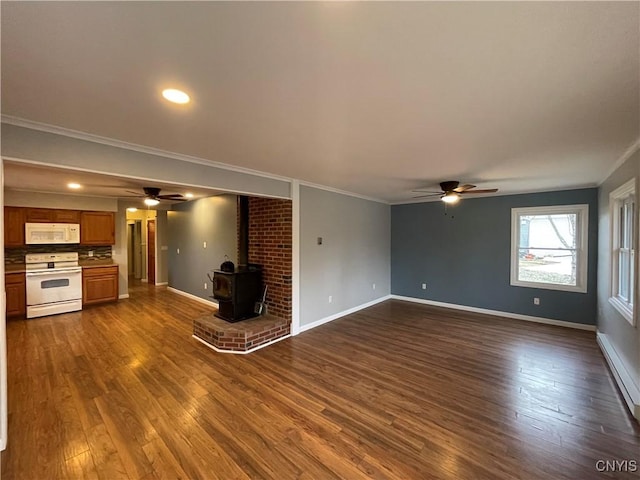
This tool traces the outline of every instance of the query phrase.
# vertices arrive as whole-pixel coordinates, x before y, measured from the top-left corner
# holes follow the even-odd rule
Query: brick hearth
[[[290,321],[267,315],[234,323],[230,323],[211,315],[206,315],[194,320],[194,326],[193,335],[202,341],[220,351],[240,353],[247,353],[263,345],[290,334]]]

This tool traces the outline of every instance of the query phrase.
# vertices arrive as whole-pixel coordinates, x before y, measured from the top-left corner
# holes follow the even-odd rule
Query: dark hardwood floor
[[[597,472],[597,460],[640,460],[640,428],[626,410],[595,341],[594,333],[458,312],[391,300],[245,356],[216,353],[191,338],[192,319],[207,312],[207,307],[158,287],[139,286],[132,290],[130,299],[61,316],[8,323],[9,412],[9,444],[2,456],[2,479],[272,479],[556,479],[639,478],[638,472]]]

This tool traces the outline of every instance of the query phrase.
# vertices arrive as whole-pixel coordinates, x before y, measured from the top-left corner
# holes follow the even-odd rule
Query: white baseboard
[[[393,299],[447,308],[508,318],[558,326],[582,330],[592,331],[596,332],[596,326],[564,321],[559,320],[507,312],[486,309],[462,305],[453,304],[418,298],[395,295],[391,295],[390,298]]]
[[[121,294],[119,295],[119,299],[124,299],[129,298],[129,294],[127,293],[125,294]]]
[[[148,283],[148,282],[147,278],[142,278],[139,280],[143,283]]]
[[[278,342],[287,338],[291,337],[291,333],[260,345],[248,350],[244,351],[235,351],[220,349],[212,345],[200,338],[193,334],[192,337],[200,342],[204,345],[219,353],[238,354],[248,354],[260,349]]]
[[[180,290],[176,289],[172,287],[167,287],[167,290],[172,292],[178,294],[207,305],[214,308],[218,308],[218,303],[211,300],[207,300],[202,298]]]
[[[608,339],[606,335],[598,331],[597,334],[597,341],[604,356],[612,372],[618,386],[623,395],[629,409],[634,417],[640,421],[640,390],[634,382],[632,377],[627,370],[622,361]]]
[[[164,286],[168,285],[168,282],[159,282],[161,283],[157,283],[154,285],[159,286]]]
[[[337,319],[342,317],[348,315],[390,299],[392,297],[388,295],[366,303],[335,314],[318,320],[306,325],[300,325],[299,332],[297,333],[301,333]]]

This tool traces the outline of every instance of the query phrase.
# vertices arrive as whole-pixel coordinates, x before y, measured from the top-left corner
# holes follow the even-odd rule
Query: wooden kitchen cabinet
[[[115,216],[114,212],[84,211],[80,213],[80,234],[81,238],[80,245],[111,245],[115,244]]]
[[[6,304],[6,317],[24,317],[26,314],[26,280],[25,273],[6,273],[5,278]]]
[[[29,208],[24,209],[26,212],[26,222],[33,223],[80,223],[80,212],[76,210],[39,208]]]
[[[54,213],[54,209],[40,208],[29,208],[24,209],[26,210],[26,222],[31,223],[53,223]]]
[[[69,210],[57,209],[52,211],[54,212],[53,216],[53,223],[72,223],[76,224],[80,223],[80,211],[74,210]]]
[[[82,301],[83,305],[90,305],[114,301],[118,300],[119,296],[118,265],[113,266],[95,267],[87,267],[83,268],[82,275],[83,296]]]
[[[25,242],[25,209],[20,207],[12,207],[4,206],[4,241],[5,247],[17,247],[24,246]]]

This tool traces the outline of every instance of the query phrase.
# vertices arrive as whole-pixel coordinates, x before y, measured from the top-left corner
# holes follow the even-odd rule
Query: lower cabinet
[[[118,270],[118,265],[111,266],[83,268],[83,305],[90,305],[113,301],[117,301],[119,297]]]
[[[6,317],[24,317],[26,314],[26,280],[25,273],[5,273],[5,280],[6,302]]]

